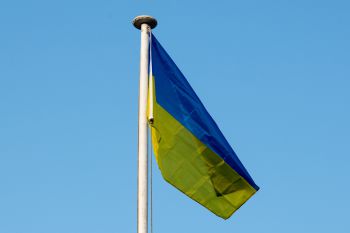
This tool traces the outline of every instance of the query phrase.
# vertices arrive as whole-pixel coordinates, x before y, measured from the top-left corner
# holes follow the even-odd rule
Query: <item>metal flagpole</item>
[[[148,157],[147,153],[148,137],[147,114],[148,79],[149,51],[149,36],[150,30],[157,26],[157,21],[153,17],[149,16],[138,16],[133,20],[133,24],[136,28],[141,30],[141,40],[140,63],[139,99],[138,134],[138,195],[137,218],[137,223],[138,233],[148,233]]]

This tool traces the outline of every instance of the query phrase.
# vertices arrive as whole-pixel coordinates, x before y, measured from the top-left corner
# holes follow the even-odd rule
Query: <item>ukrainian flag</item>
[[[153,81],[150,87],[152,95],[149,112],[152,112],[151,130],[153,147],[158,165],[165,180],[191,198],[222,218],[227,219],[256,192],[259,188],[248,173],[210,115],[205,108],[179,69],[154,36],[152,34],[151,46]]]

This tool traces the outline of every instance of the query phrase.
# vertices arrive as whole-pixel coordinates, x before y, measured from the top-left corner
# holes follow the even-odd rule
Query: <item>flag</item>
[[[150,102],[148,111],[152,113],[151,130],[153,147],[157,163],[164,179],[182,192],[220,217],[227,219],[259,189],[227,141],[182,73],[155,37],[151,34],[151,60],[152,78]]]

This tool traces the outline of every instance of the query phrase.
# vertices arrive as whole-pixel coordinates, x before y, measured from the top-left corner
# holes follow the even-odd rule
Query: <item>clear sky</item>
[[[349,220],[350,198],[349,178],[350,156],[350,56],[350,1],[295,0],[291,1],[231,1],[106,0],[92,1],[1,0],[0,5],[0,233],[121,233],[136,232],[137,133],[137,111],[140,33],[130,24],[133,17],[140,14],[150,14],[158,18],[159,24],[154,33],[183,72],[258,185],[262,189],[227,221],[220,219],[166,183],[155,164],[154,169],[154,233],[202,232],[237,232],[241,233],[350,232]]]

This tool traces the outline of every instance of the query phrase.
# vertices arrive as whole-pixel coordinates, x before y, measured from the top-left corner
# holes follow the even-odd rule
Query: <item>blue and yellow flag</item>
[[[150,110],[154,118],[151,124],[152,141],[157,163],[165,180],[191,198],[222,218],[227,219],[256,192],[259,188],[248,173],[210,115],[205,108],[179,69],[154,36],[152,34],[151,45],[153,80],[152,91],[153,99]]]

